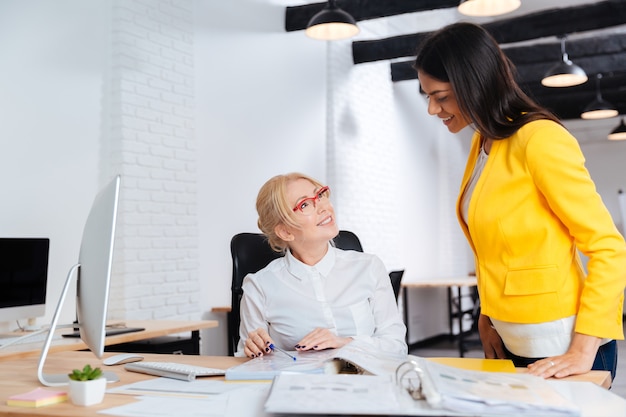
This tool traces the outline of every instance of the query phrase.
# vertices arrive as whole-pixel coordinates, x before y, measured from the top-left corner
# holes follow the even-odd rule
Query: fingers
[[[556,357],[554,358],[548,358],[536,361],[528,366],[529,373],[540,377],[547,378],[554,376],[559,372],[564,369],[564,365],[562,361],[558,361]]]
[[[259,328],[249,333],[244,345],[244,352],[247,357],[253,358],[262,356],[266,353],[270,353],[272,351],[269,347],[273,342],[269,335],[265,329]]]
[[[353,339],[347,338],[339,337],[328,329],[320,328],[316,328],[304,337],[295,345],[295,349],[300,351],[313,350],[322,350],[330,348],[336,348],[341,347],[350,342]]]
[[[328,342],[330,331],[327,329],[316,328],[305,336],[295,345],[295,349],[301,351],[315,349],[320,349],[320,345],[329,343]]]
[[[581,355],[566,353],[565,355],[550,357],[536,361],[528,366],[529,373],[538,376],[545,378],[555,377],[556,378],[562,378],[571,375],[579,374],[587,372],[591,369],[591,365],[587,365],[588,360]]]

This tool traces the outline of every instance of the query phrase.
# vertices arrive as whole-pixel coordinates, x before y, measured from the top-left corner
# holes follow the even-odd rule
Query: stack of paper
[[[404,364],[419,367],[418,371],[410,374],[411,378],[417,378],[417,384],[425,398],[411,396],[404,383],[405,373],[373,375],[334,375],[324,374],[310,375],[282,373],[275,377],[265,407],[267,413],[300,413],[305,409],[307,414],[338,414],[432,416],[436,415],[459,416],[477,415],[484,416],[514,416],[522,415],[550,417],[571,417],[580,415],[580,409],[569,401],[543,379],[527,374],[488,372],[455,368],[421,358],[410,356],[411,361]]]
[[[271,381],[274,377],[282,372],[303,373],[309,374],[322,373],[326,372],[326,355],[316,355],[317,352],[291,352],[296,357],[295,361],[285,355],[273,354],[259,357],[230,368],[225,371],[225,380],[230,381],[237,381],[252,380],[256,381],[263,380]]]
[[[331,374],[338,374],[349,364],[354,372],[373,375],[393,375],[398,365],[405,361],[406,357],[387,356],[379,352],[372,352],[370,347],[362,345],[355,341],[341,348],[319,351],[289,352],[296,360],[286,355],[272,354],[256,358],[242,364],[226,369],[225,380],[271,380],[280,373]]]

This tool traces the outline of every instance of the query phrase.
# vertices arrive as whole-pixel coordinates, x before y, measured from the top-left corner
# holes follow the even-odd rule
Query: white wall
[[[586,158],[586,164],[589,171],[604,202],[611,213],[615,222],[621,230],[626,220],[622,218],[618,201],[618,192],[620,189],[626,192],[626,141],[609,141],[602,137],[597,139],[597,141],[581,145],[581,148]],[[619,124],[619,120],[615,118],[615,125]]]
[[[0,235],[5,236],[38,236],[50,238],[49,280],[47,316],[42,322],[49,322],[68,270],[78,261],[78,248],[83,225],[92,200],[98,189],[98,175],[102,76],[103,10],[101,2],[64,1],[54,2],[32,0],[27,2],[17,1],[0,1],[0,50],[4,51],[0,64],[0,161],[2,201],[0,208]],[[72,307],[66,309],[65,322],[71,321],[75,314]]]

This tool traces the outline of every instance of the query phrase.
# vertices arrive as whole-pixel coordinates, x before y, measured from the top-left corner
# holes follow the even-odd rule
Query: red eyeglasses
[[[325,200],[329,198],[330,193],[330,189],[328,186],[324,186],[318,191],[314,197],[308,197],[303,199],[299,201],[293,209],[294,212],[299,211],[306,215],[309,215],[313,213],[316,206],[317,202]]]

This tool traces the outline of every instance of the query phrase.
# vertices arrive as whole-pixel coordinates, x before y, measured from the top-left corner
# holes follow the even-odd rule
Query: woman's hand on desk
[[[273,342],[266,330],[261,328],[259,328],[249,333],[244,345],[244,352],[247,357],[253,358],[258,357],[271,352],[271,350],[269,347]]]
[[[585,373],[591,370],[599,347],[602,339],[596,337],[578,333],[574,333],[570,346],[567,352],[563,355],[550,357],[540,360],[528,365],[529,373],[546,378],[552,377],[561,378],[572,375]]]
[[[299,351],[314,350],[322,350],[330,348],[339,348],[347,344],[353,340],[351,337],[339,337],[328,329],[324,328],[317,328],[309,333],[296,344],[295,349]]]
[[[488,316],[481,314],[478,320],[478,328],[481,341],[486,359],[505,359],[506,355],[504,351],[504,345],[499,335],[496,330],[492,325],[490,318]]]
[[[339,337],[328,329],[322,328],[316,328],[301,339],[294,348],[299,351],[316,350],[322,350],[330,348],[339,348],[354,340],[350,337]],[[244,352],[247,357],[253,358],[265,355],[271,353],[270,345],[274,343],[265,329],[259,328],[249,333],[244,345]]]

